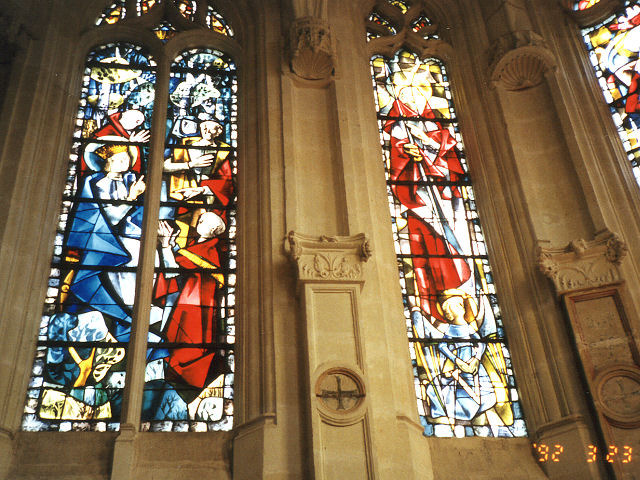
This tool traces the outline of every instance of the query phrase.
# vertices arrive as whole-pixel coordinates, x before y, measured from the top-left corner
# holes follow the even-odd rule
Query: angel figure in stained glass
[[[479,307],[474,298],[462,290],[453,289],[442,292],[438,298],[438,308],[445,320],[436,327],[439,333],[440,342],[435,345],[417,347],[417,362],[420,372],[422,397],[426,404],[429,421],[436,424],[455,425],[488,425],[492,428],[513,424],[513,414],[508,397],[505,362],[500,345],[483,342],[480,333],[484,317],[483,302]]]

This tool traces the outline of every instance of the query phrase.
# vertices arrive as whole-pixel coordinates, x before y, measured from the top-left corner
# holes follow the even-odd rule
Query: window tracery
[[[47,291],[32,374],[21,428],[33,431],[118,430],[127,387],[126,371],[145,370],[141,417],[143,430],[160,431],[230,430],[233,417],[233,356],[235,335],[237,78],[235,64],[227,54],[209,47],[184,51],[169,65],[170,77],[157,78],[158,65],[143,46],[119,41],[93,48],[87,57]],[[149,162],[157,162],[164,159],[157,237],[143,231]],[[130,359],[132,326],[145,323],[146,364],[134,365]],[[103,12],[96,23],[110,27],[124,16],[125,3],[116,3]],[[165,43],[180,33],[165,19],[157,27],[147,26]],[[152,258],[155,251],[154,278],[140,279],[140,256]],[[152,118],[166,108],[166,132],[152,131]],[[136,298],[138,282],[153,282],[152,299]],[[149,145],[158,136],[165,138],[164,153],[151,154]],[[135,313],[134,304],[147,301],[151,304],[148,319]],[[162,2],[138,1],[137,12],[142,16]],[[158,85],[168,86],[169,98],[155,98]],[[231,33],[223,18],[217,14],[217,22]]]
[[[126,8],[127,0],[118,0],[105,9],[96,21],[96,25],[113,25],[126,18]],[[206,26],[210,29],[220,34],[232,37],[234,35],[232,29],[227,23],[222,15],[211,5],[207,3],[207,9],[204,17]],[[164,4],[169,4],[178,11],[180,15],[190,22],[196,22],[197,2],[194,0],[164,0]],[[151,11],[154,7],[163,5],[163,0],[135,0],[136,14],[139,17],[145,15]],[[167,40],[172,34],[169,32],[175,30],[166,19],[162,24],[157,26],[154,30],[161,40]]]
[[[482,436],[505,437],[526,436],[526,429],[516,388],[487,250],[475,203],[475,193],[470,179],[446,69],[439,59],[422,57],[404,46],[391,57],[376,54],[372,58],[371,65],[398,267],[419,412],[425,435],[448,437]],[[426,49],[437,37],[437,29],[424,13],[412,9],[414,15],[405,20],[403,31],[420,32],[420,44]]]

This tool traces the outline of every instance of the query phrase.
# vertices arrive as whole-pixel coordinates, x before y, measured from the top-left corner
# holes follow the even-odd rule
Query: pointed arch
[[[231,430],[233,419],[233,385],[235,318],[236,264],[237,80],[235,61],[220,50],[240,51],[231,38],[233,30],[209,3],[187,3],[183,13],[172,0],[139,0],[132,9],[133,2],[114,2],[98,16],[98,27],[86,33],[85,40],[97,45],[86,58],[70,160],[34,366],[24,411],[23,430],[118,430],[121,420],[136,424],[142,419],[143,429],[155,431]],[[206,27],[205,14],[216,15],[216,28]],[[140,358],[128,354],[135,349],[148,352]],[[201,48],[184,49],[197,38]],[[147,217],[159,216],[159,223],[152,227]],[[209,6],[196,18],[197,5]],[[143,397],[126,393],[144,389]],[[150,148],[166,139],[165,148]],[[167,96],[159,99],[155,93],[165,91]],[[132,329],[143,333],[132,339]],[[123,404],[129,413],[122,419]],[[123,40],[104,42],[109,37]],[[139,406],[132,399],[143,398]]]
[[[425,435],[449,437],[481,436],[508,437],[526,436],[527,432],[516,388],[486,245],[475,202],[475,192],[470,178],[445,63],[428,52],[450,51],[438,35],[438,27],[425,12],[421,3],[409,4],[398,24],[398,34],[370,40],[372,74],[397,258],[419,413]],[[377,2],[375,11],[388,14],[392,12],[383,2]],[[388,6],[399,12],[403,10],[389,2]]]

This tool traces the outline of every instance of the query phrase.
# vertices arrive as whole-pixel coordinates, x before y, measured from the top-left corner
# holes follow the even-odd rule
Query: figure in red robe
[[[464,259],[459,257],[463,252],[442,211],[444,201],[460,202],[462,196],[458,187],[454,185],[466,174],[454,147],[457,142],[448,129],[442,128],[428,102],[416,87],[404,87],[399,96],[387,114],[388,118],[383,128],[390,136],[390,176],[391,190],[400,203],[407,208],[407,227],[415,277],[421,309],[427,315],[443,321],[437,307],[437,295],[444,290],[459,287],[471,277],[470,267]],[[419,212],[430,209],[429,217],[437,219],[432,226]],[[419,182],[442,181],[440,185],[426,185]],[[425,101],[422,107],[417,106],[421,98]]]
[[[160,223],[159,236],[162,242],[163,257],[167,265],[187,269],[188,273],[173,275],[163,273],[158,276],[155,292],[155,303],[171,309],[163,334],[167,343],[187,344],[169,350],[169,355],[165,360],[172,375],[167,375],[168,380],[172,376],[179,378],[180,382],[203,389],[220,374],[224,371],[223,365],[218,364],[218,355],[205,346],[217,342],[217,325],[219,296],[219,287],[224,285],[224,276],[221,272],[221,255],[225,251],[218,238],[226,228],[223,219],[214,212],[204,212],[199,217],[195,228],[196,238],[191,240],[182,248],[175,244],[173,229],[166,220]]]

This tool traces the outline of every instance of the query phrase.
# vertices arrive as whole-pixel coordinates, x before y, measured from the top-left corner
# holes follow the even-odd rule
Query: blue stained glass
[[[24,429],[49,430],[113,429],[119,419],[125,376],[125,360],[131,325],[142,222],[142,209],[150,122],[154,100],[155,64],[141,48],[131,44],[119,43],[99,47],[88,55],[67,178],[59,220],[49,285],[45,302],[37,353],[23,425]]]

